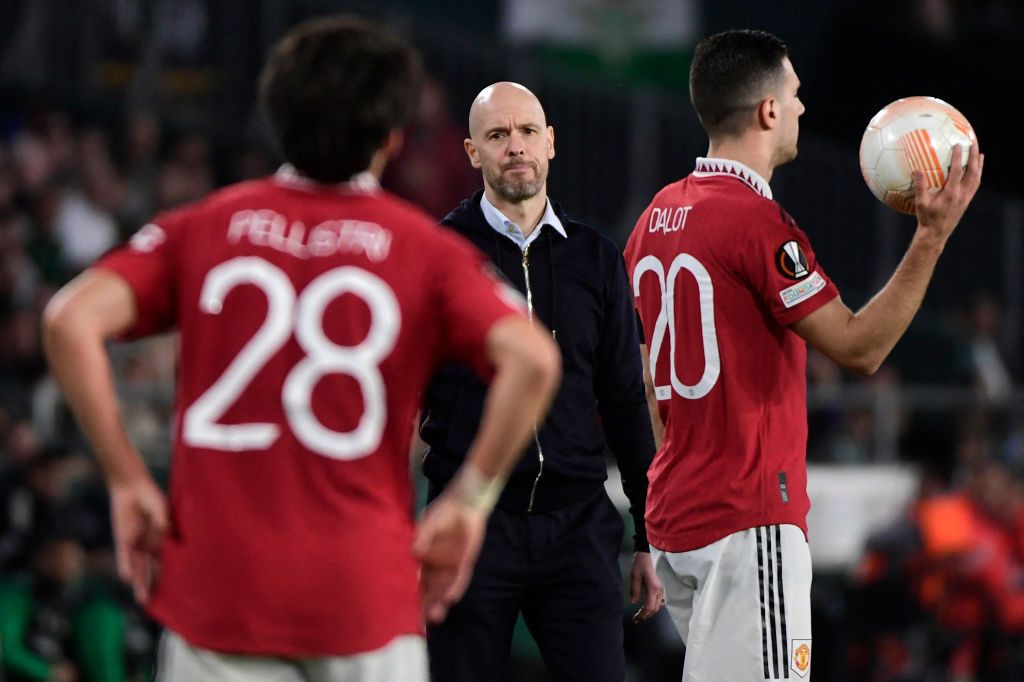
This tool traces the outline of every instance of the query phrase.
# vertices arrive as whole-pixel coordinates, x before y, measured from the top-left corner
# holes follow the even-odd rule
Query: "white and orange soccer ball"
[[[911,214],[915,213],[912,171],[921,169],[930,190],[937,191],[945,184],[951,166],[952,148],[958,144],[963,145],[962,161],[966,167],[968,147],[977,142],[974,130],[965,117],[956,109],[942,100],[932,97],[917,96],[897,100],[879,111],[870,121],[864,133],[860,147],[860,164],[863,176],[872,193],[887,206],[904,213]]]

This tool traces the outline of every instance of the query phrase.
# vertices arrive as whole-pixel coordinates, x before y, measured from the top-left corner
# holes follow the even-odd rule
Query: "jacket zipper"
[[[544,465],[544,457],[539,438],[538,428],[535,422],[534,427],[534,438],[538,453],[539,467],[538,473],[532,485],[527,511],[529,513],[533,512],[534,502],[537,488],[542,476]],[[522,250],[522,264],[526,289],[526,295],[528,311],[528,316],[531,322],[534,320],[534,311],[531,286],[530,287],[529,265],[528,260],[529,244]]]

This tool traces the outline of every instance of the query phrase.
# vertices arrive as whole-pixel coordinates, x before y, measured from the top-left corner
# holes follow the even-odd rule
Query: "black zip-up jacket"
[[[527,270],[534,316],[552,330],[562,355],[562,381],[549,413],[512,474],[497,506],[518,513],[550,511],[567,505],[599,488],[607,478],[606,452],[610,450],[618,464],[636,530],[634,538],[637,551],[648,551],[644,520],[648,469],[655,450],[646,400],[632,294],[621,254],[610,239],[587,225],[569,219],[557,204],[552,205],[567,234],[566,238],[547,226],[524,253],[513,240],[496,232],[486,221],[480,206],[481,190],[442,219],[441,224],[467,238],[486,254],[517,289],[525,295]],[[480,423],[486,386],[469,367],[448,364],[436,372],[424,396],[421,435],[428,446],[422,465],[434,495],[442,489],[460,466]]]

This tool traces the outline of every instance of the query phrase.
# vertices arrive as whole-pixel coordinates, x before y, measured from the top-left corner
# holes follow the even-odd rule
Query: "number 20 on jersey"
[[[639,297],[641,280],[649,273],[656,277],[660,295],[660,303],[649,345],[651,374],[654,378],[667,333],[669,340],[669,365],[668,372],[670,385],[658,385],[655,379],[655,396],[660,401],[670,399],[673,392],[686,399],[700,399],[707,395],[718,381],[721,367],[714,313],[714,287],[707,269],[694,257],[685,253],[680,253],[671,262],[666,272],[665,266],[657,256],[647,255],[638,262],[633,274],[633,295]],[[675,293],[677,278],[683,269],[693,277],[697,285],[702,345],[705,364],[700,378],[694,385],[687,385],[677,376],[676,365],[677,340],[676,299]]]

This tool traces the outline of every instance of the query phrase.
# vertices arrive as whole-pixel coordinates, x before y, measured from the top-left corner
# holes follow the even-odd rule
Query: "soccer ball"
[[[968,147],[977,142],[974,131],[967,119],[956,109],[942,100],[932,97],[915,96],[897,100],[879,111],[870,121],[862,138],[859,155],[862,174],[872,193],[886,205],[898,211],[909,214],[915,213],[912,171],[922,170],[930,191],[937,191],[945,184],[950,168],[953,145],[963,144],[962,162],[966,167]]]

